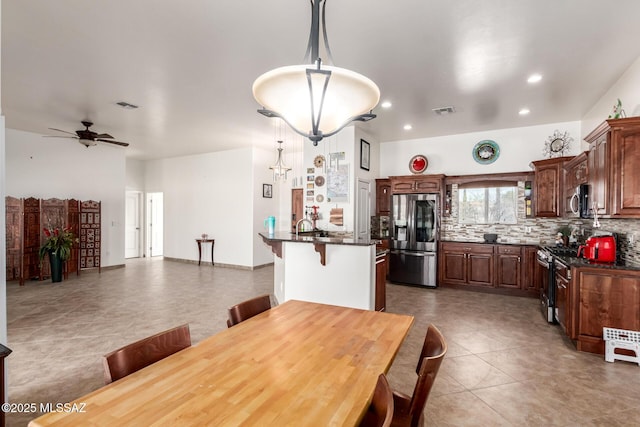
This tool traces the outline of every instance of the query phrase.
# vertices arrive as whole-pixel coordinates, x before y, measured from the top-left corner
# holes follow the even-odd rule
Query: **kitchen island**
[[[280,303],[293,299],[370,310],[374,310],[376,306],[376,240],[335,237],[317,237],[309,235],[297,235],[287,232],[277,232],[272,235],[259,233],[264,242],[271,247],[274,254],[274,295]]]

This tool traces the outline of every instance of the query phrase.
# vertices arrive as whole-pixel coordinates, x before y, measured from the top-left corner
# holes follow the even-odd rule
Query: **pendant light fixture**
[[[274,182],[278,182],[281,178],[283,182],[286,181],[288,172],[291,171],[291,168],[285,165],[282,156],[283,150],[282,146],[283,140],[277,140],[278,145],[277,152],[278,150],[277,160],[275,165],[269,167],[273,172],[273,178]]]
[[[325,22],[325,12],[326,0],[310,0],[312,5],[312,16],[309,40],[305,57],[306,64],[281,67],[267,72],[258,77],[253,84],[253,95],[257,102],[264,107],[257,111],[270,118],[277,117],[281,118],[296,132],[310,139],[314,146],[324,138],[335,134],[353,121],[369,121],[377,116],[370,111],[379,103],[380,91],[374,82],[361,74],[342,68],[323,65],[319,50],[320,16],[320,4],[323,3],[322,18],[323,41],[328,61],[332,63],[331,53],[329,48]]]

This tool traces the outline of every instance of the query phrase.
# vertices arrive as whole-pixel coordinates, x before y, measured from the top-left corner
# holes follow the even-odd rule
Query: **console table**
[[[210,239],[206,238],[208,239],[195,239],[197,243],[198,247],[198,255],[199,253],[198,265],[202,264],[201,263],[202,251],[202,244],[205,243],[203,244],[211,243],[211,261],[213,266],[214,264],[214,251],[215,239]]]

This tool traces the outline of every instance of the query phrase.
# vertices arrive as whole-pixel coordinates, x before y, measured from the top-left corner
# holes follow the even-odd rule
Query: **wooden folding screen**
[[[34,279],[42,279],[50,276],[50,266],[47,256],[40,262],[39,255],[39,250],[46,238],[42,228],[52,229],[70,227],[72,232],[82,242],[72,248],[71,257],[65,264],[64,271],[65,279],[71,272],[79,272],[79,268],[91,268],[100,267],[100,249],[101,245],[100,218],[100,202],[93,201],[81,202],[75,199],[40,199],[32,198],[20,199],[8,196],[6,200],[6,280],[19,280],[22,286],[25,280]],[[85,257],[81,264],[80,253],[84,236]],[[81,222],[81,208],[85,207],[84,226]]]

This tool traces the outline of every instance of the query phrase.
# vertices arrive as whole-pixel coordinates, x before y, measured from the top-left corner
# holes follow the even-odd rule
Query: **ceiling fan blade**
[[[122,142],[116,141],[107,140],[103,139],[98,139],[98,138],[95,140],[107,143],[109,143],[125,147],[129,146],[129,143]]]
[[[63,130],[55,128],[48,128],[51,130],[57,131],[65,133],[76,136],[76,133],[70,132]]]
[[[105,134],[99,134],[95,135],[95,138],[106,138],[113,139],[114,137],[108,134],[104,133]]]
[[[80,139],[76,136],[72,136],[60,135],[42,135],[43,137],[60,138],[78,139]]]

